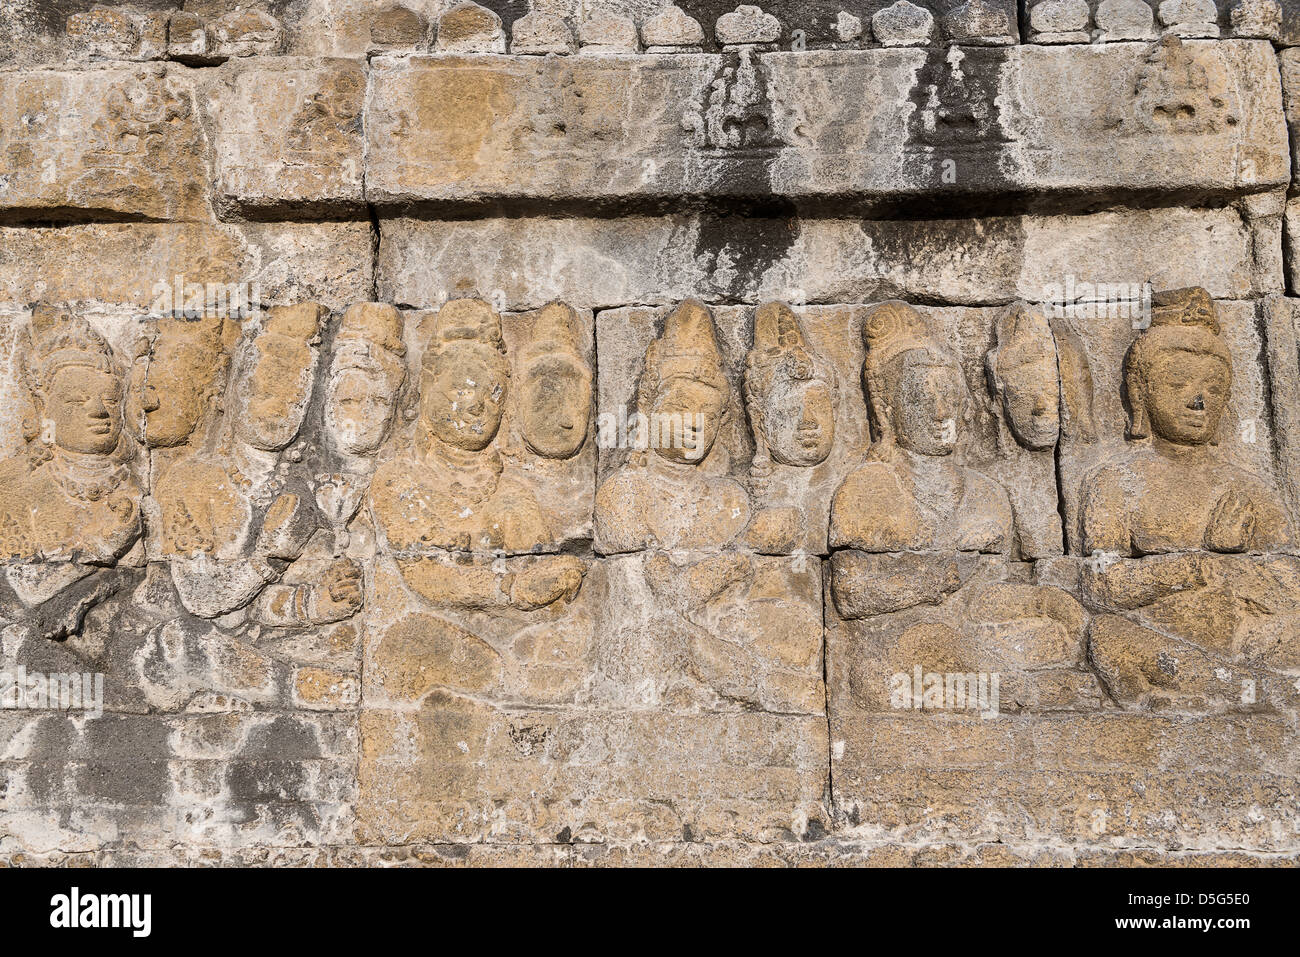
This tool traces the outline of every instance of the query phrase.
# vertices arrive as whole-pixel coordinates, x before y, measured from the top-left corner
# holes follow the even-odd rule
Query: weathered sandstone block
[[[372,281],[370,224],[363,222],[277,223],[232,224],[171,223],[86,224],[36,228],[0,227],[0,302],[26,304],[42,300],[75,301],[134,307],[137,313],[193,303],[198,309],[210,300],[259,298],[264,305],[279,305],[310,298],[337,310],[368,297]]]
[[[746,48],[728,55],[540,60],[512,58],[473,62],[455,58],[375,59],[372,100],[367,115],[367,191],[370,202],[461,202],[491,199],[642,201],[698,195],[849,198],[864,203],[923,201],[941,195],[1066,192],[1116,198],[1156,189],[1173,196],[1252,192],[1285,182],[1287,148],[1270,48],[1257,42],[1183,43],[1173,37],[1156,47],[960,49],[951,53],[899,50],[753,54]],[[1057,95],[1081,69],[1101,81],[1076,87],[1077,97]],[[670,111],[644,111],[643,102],[677,103]],[[523,148],[534,159],[522,167],[513,160]]]
[[[1165,209],[1117,211],[1078,216],[1003,216],[977,220],[880,220],[679,215],[660,217],[520,217],[446,221],[405,218],[383,220],[379,257],[379,295],[400,304],[427,309],[453,296],[478,296],[501,302],[506,309],[531,309],[557,298],[583,308],[609,308],[628,303],[665,304],[696,296],[706,301],[868,302],[892,297],[959,304],[1009,303],[1017,298],[1040,301],[1070,283],[1138,285],[1156,278],[1176,285],[1202,283],[1216,298],[1242,299],[1263,291],[1254,287],[1250,232],[1236,209],[1211,210]]]
[[[0,150],[7,159],[0,180],[0,210],[13,217],[57,219],[95,214],[108,217],[189,220],[209,218],[207,139],[199,121],[193,77],[186,69],[159,65],[107,65],[77,70],[0,71]]]
[[[289,208],[303,211],[336,212],[357,208],[362,202],[363,174],[362,112],[366,81],[364,63],[356,60],[302,60],[294,58],[253,58],[230,60],[204,88],[204,110],[212,123],[219,203],[247,213]]]

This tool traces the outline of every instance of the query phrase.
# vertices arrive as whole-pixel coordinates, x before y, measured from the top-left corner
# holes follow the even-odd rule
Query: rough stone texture
[[[283,58],[234,59],[221,68],[205,88],[204,109],[210,117],[217,168],[217,201],[255,214],[280,205],[308,210],[340,212],[358,208],[363,202],[363,159],[362,114],[366,80],[363,64],[350,60],[306,60]],[[269,130],[260,120],[270,115],[282,120]]]
[[[454,221],[386,219],[379,251],[379,296],[405,306],[428,308],[457,295],[497,299],[506,309],[532,309],[558,298],[581,308],[609,308],[625,303],[661,305],[694,296],[712,302],[784,299],[814,303],[863,302],[892,297],[974,305],[1045,299],[1048,286],[1063,286],[1071,275],[1078,282],[1131,284],[1200,282],[1218,299],[1242,299],[1267,291],[1254,287],[1251,236],[1238,209],[1192,210],[1174,208],[1055,216],[1011,216],[975,220],[892,221],[782,218],[764,219],[701,215],[609,218],[494,218]]]
[[[0,261],[3,265],[0,301],[15,305],[47,300],[98,303],[146,312],[159,300],[158,284],[173,286],[178,275],[184,283],[207,285],[257,284],[263,302],[278,305],[303,300],[319,301],[335,310],[366,297],[372,287],[371,234],[368,224],[355,222],[233,224],[102,224],[36,228],[8,227],[0,229]]]
[[[675,6],[667,6],[659,13],[647,20],[641,29],[641,35],[648,51],[652,53],[697,50],[702,46],[705,38],[703,29],[699,22]]]
[[[806,0],[653,2],[649,0],[328,0],[267,4],[8,0],[0,36],[0,866],[1295,866],[1300,860],[1300,751],[1300,177],[1296,5],[1262,0]]]
[[[1300,194],[1300,119],[1300,55],[1294,50],[1285,50],[1280,53],[1279,58],[1282,79],[1285,111],[1291,132],[1292,154],[1292,180],[1290,191],[1292,195]]]
[[[0,210],[36,216],[89,215],[166,220],[205,218],[210,202],[207,162],[208,143],[198,115],[195,76],[184,68],[155,64],[104,64],[78,70],[0,71],[1,150],[7,159],[0,196]]]
[[[565,54],[574,52],[577,46],[572,29],[562,18],[544,13],[534,12],[516,22],[512,28],[510,48],[511,53],[540,55],[551,54]]]
[[[1271,49],[1260,43],[1180,41],[1173,36],[1155,48],[1129,44],[1070,49],[1030,46],[999,50],[972,48],[946,58],[909,50],[750,54],[537,60],[511,58],[479,63],[427,58],[375,59],[367,121],[367,193],[372,202],[462,203],[490,198],[597,202],[662,200],[704,195],[850,199],[865,204],[1036,191],[1108,199],[1156,190],[1169,195],[1201,195],[1275,186],[1286,180],[1288,147]],[[1081,67],[1096,79],[1065,99],[1056,92]],[[646,99],[670,99],[683,109],[663,112],[640,109]],[[939,106],[915,109],[928,84]],[[522,147],[534,158],[522,168],[514,158]],[[847,92],[865,85],[878,93],[864,98]],[[597,91],[580,98],[567,91],[580,88]],[[997,102],[974,109],[973,97]]]

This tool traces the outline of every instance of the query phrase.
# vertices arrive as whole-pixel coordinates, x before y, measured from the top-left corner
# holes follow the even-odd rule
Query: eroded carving
[[[1124,383],[1129,412],[1128,438],[1134,443],[1120,461],[1106,464],[1088,479],[1082,514],[1084,550],[1093,557],[1083,585],[1090,600],[1106,612],[1093,626],[1089,653],[1116,700],[1128,707],[1185,710],[1254,710],[1273,706],[1292,689],[1268,672],[1300,664],[1296,559],[1288,555],[1252,555],[1293,549],[1292,529],[1281,499],[1269,485],[1221,457],[1214,449],[1233,385],[1233,360],[1223,339],[1215,305],[1203,288],[1157,294],[1150,328],[1140,334],[1124,359]]]
[[[19,563],[5,566],[7,584],[25,610],[32,633],[55,640],[78,632],[88,611],[118,589],[120,581],[113,566],[126,563],[141,536],[140,488],[128,466],[131,444],[122,427],[122,378],[108,344],[84,319],[59,308],[39,306],[32,316],[32,345],[28,365],[33,419],[23,424],[28,448],[0,464],[0,556]]]
[[[997,346],[988,353],[986,365],[990,390],[1001,405],[1007,425],[1018,442],[1027,449],[1040,450],[1054,447],[1060,434],[1060,387],[1056,344],[1045,316],[1022,303],[1007,311],[999,322]]]
[[[732,389],[724,370],[713,319],[705,304],[690,299],[666,317],[662,335],[648,346],[637,395],[637,409],[644,427],[649,430],[648,449],[637,453],[599,488],[595,506],[596,549],[604,553],[630,552],[652,547],[696,549],[725,546],[743,537],[753,512],[745,488],[726,475],[725,450],[715,445]]]
[[[260,598],[258,609],[276,623],[332,622],[353,613],[360,604],[356,564],[342,561],[319,582],[274,587],[324,522],[317,509],[300,450],[290,449],[300,432],[312,393],[324,309],[313,302],[297,306],[273,308],[242,351],[217,446],[180,459],[163,474],[154,492],[162,514],[161,551],[170,560],[173,578],[185,608],[199,617],[216,618]]]
[[[811,467],[826,461],[835,439],[835,420],[838,407],[838,385],[834,368],[811,349],[798,318],[787,304],[778,302],[761,305],[755,313],[754,347],[747,356],[745,372],[745,397],[756,447],[752,470],[760,474],[770,470],[773,460],[781,465]]]
[[[520,404],[522,434],[529,450],[546,458],[565,459],[575,456],[587,438],[592,403],[592,370],[578,343],[575,312],[572,308],[562,303],[551,303],[543,308],[537,318],[531,338],[521,357],[522,374]]]
[[[1006,554],[1012,541],[1012,513],[1006,492],[989,478],[961,464],[956,455],[970,396],[963,373],[949,350],[931,334],[922,316],[904,302],[887,302],[870,312],[862,328],[867,350],[863,371],[874,440],[867,463],[846,478],[833,498],[830,522],[831,548],[851,548],[869,552],[930,551],[968,551]]]

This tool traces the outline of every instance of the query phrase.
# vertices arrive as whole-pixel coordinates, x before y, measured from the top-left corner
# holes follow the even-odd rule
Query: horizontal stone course
[[[867,204],[978,195],[1084,194],[1098,201],[1160,192],[1167,197],[1227,194],[1279,186],[1289,170],[1270,46],[1261,42],[1185,43],[1174,40],[1156,47],[1126,44],[1083,48],[970,49],[949,55],[902,50],[617,59],[379,58],[372,63],[372,96],[367,115],[367,199],[373,203],[460,203],[493,200],[612,203],[702,196],[752,198],[777,195],[795,201],[824,197]],[[639,103],[674,103],[674,109],[642,112]],[[1057,91],[1072,84],[1077,95],[1062,99]],[[532,157],[522,168],[516,161],[520,149]],[[1095,82],[1071,84],[1080,71]]]
[[[1201,284],[1219,299],[1249,298],[1263,291],[1253,288],[1249,231],[1234,208],[1193,210],[1174,207],[1139,211],[1122,210],[1085,215],[1037,215],[909,221],[684,214],[661,217],[518,217],[452,220],[381,218],[377,277],[381,299],[426,309],[454,296],[480,296],[513,309],[537,308],[553,298],[588,308],[667,304],[694,295],[708,302],[751,301],[774,298],[813,303],[852,302],[891,298],[971,305],[1042,299],[1048,286],[1075,282]]]

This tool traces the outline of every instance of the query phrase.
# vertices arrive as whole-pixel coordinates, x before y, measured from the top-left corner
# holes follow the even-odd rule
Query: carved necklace
[[[111,463],[105,456],[94,454],[82,455],[55,448],[52,456],[45,466],[55,483],[65,495],[82,501],[97,502],[124,486],[128,477],[125,465]]]
[[[441,473],[436,480],[440,483],[445,482],[448,495],[453,501],[466,502],[478,505],[495,494],[504,466],[502,457],[495,447],[491,446],[479,452],[470,452],[433,439],[425,448],[426,462],[432,465],[434,473]]]

